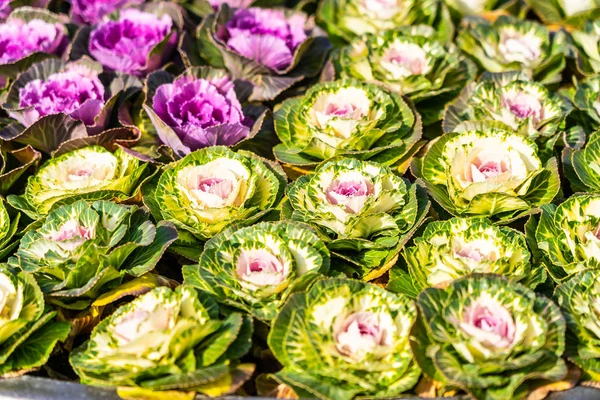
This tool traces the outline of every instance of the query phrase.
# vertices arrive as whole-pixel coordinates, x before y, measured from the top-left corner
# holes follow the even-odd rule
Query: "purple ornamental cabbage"
[[[163,57],[167,57],[172,50],[178,38],[174,33],[169,39],[169,43],[163,54],[149,59],[152,49],[166,38],[172,32],[173,22],[170,16],[166,15],[159,17],[154,14],[140,11],[135,9],[128,9],[120,12],[119,20],[106,20],[91,32],[89,43],[89,51],[92,56],[105,67],[110,70],[127,73],[138,76],[143,75],[157,68],[161,65]]]
[[[4,19],[5,18],[10,14],[11,10],[10,4],[11,0],[0,0],[0,18]]]
[[[274,70],[280,71],[286,69],[292,62],[295,49],[308,38],[304,28],[308,18],[302,14],[296,14],[287,18],[282,10],[255,8],[237,10],[231,19],[226,23],[225,28],[219,35],[229,48],[245,57]]]
[[[60,24],[46,22],[40,19],[33,19],[27,22],[14,18],[10,18],[5,22],[0,24],[0,64],[10,64],[20,60],[36,52],[53,53],[57,53],[61,50],[66,39],[64,26]]]
[[[153,109],[157,116],[174,131],[185,147],[184,152],[188,153],[201,148],[217,145],[234,145],[249,135],[252,121],[244,116],[241,105],[236,96],[233,82],[226,76],[207,79],[198,79],[183,75],[172,83],[159,86],[153,98]],[[158,133],[161,140],[166,144],[174,148],[180,148],[159,129]]]
[[[247,8],[254,1],[252,0],[209,0],[210,5],[215,9],[218,9],[222,4],[226,4],[230,7],[235,8]]]
[[[93,25],[101,22],[103,17],[112,13],[117,10],[136,4],[141,4],[144,0],[71,0],[71,13],[73,21],[78,24],[86,24]]]
[[[98,73],[80,65],[71,65],[63,72],[51,74],[44,82],[40,79],[32,80],[19,90],[19,107],[25,109],[22,113],[13,115],[24,125],[29,126],[45,115],[64,113],[75,119],[83,121],[87,125],[94,125],[94,119],[101,111],[104,105],[104,88],[98,77]]]

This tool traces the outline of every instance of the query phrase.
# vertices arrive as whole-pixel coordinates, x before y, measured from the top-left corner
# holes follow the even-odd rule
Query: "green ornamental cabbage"
[[[70,330],[70,325],[65,322],[53,322],[56,312],[45,308],[43,295],[33,277],[25,272],[15,272],[4,265],[0,267],[0,377],[6,377],[20,375],[37,369],[47,362],[57,342],[66,340]]]
[[[586,21],[584,26],[578,30],[574,30],[571,34],[576,50],[577,56],[576,63],[578,71],[583,74],[589,76],[597,75],[600,71],[600,48],[599,44],[600,40],[600,21],[594,20],[596,21]]]
[[[565,361],[561,358],[565,345],[565,322],[559,308],[548,299],[519,284],[511,282],[500,276],[475,274],[455,281],[445,289],[429,288],[420,294],[418,301],[421,317],[411,333],[411,345],[417,361],[425,374],[448,388],[460,388],[475,398],[489,400],[524,399],[529,392],[528,381],[540,379],[548,381],[556,381],[564,378],[567,372]]]
[[[525,0],[526,5],[531,7],[540,19],[547,25],[556,25],[570,27],[581,27],[589,20],[594,20],[600,17],[600,3],[596,0]]]
[[[428,125],[441,119],[445,104],[456,97],[467,83],[475,79],[476,67],[471,61],[461,54],[458,48],[452,43],[443,44],[435,40],[436,31],[431,26],[419,25],[362,37],[341,49],[337,64],[341,76],[345,78],[353,78],[370,83],[380,84],[397,93],[408,96],[422,115],[424,124]]]
[[[72,204],[63,206],[50,213],[39,227],[26,232],[15,255],[9,259],[9,265],[32,274],[47,297],[47,301],[65,308],[81,310],[85,309],[102,294],[116,288],[128,277],[139,277],[153,269],[169,245],[177,239],[177,231],[172,224],[162,221],[155,226],[149,219],[149,213],[140,207],[120,205],[106,201],[98,201],[91,204],[81,200]]]
[[[558,206],[551,204],[542,206],[542,214],[528,225],[528,229],[535,238],[541,255],[541,261],[556,281],[560,281],[572,274],[590,268],[600,267],[600,194],[584,194],[571,197]]]
[[[290,298],[274,322],[268,338],[269,347],[284,368],[273,376],[276,380],[291,387],[300,398],[348,400],[360,395],[371,398],[394,397],[412,388],[420,377],[420,370],[413,360],[408,334],[417,316],[415,305],[405,296],[394,294],[374,285],[354,280],[338,279],[319,280],[308,292],[295,294]]]
[[[199,293],[192,287],[183,285],[174,290],[163,287],[156,288],[121,307],[95,327],[89,340],[70,354],[70,362],[83,383],[95,386],[114,386],[127,388],[120,391],[121,395],[144,394],[143,398],[151,397],[151,391],[178,390],[201,393],[210,396],[218,396],[231,393],[253,374],[254,364],[239,364],[237,360],[249,350],[251,344],[252,326],[250,319],[234,312],[225,320],[219,319],[219,310],[213,300]],[[152,398],[160,395],[155,393]]]
[[[336,156],[345,156],[365,160],[369,160],[389,165],[396,163],[409,154],[411,149],[421,137],[421,120],[402,99],[399,95],[391,92],[380,86],[352,80],[339,80],[315,85],[305,92],[305,96],[288,99],[275,112],[275,130],[282,143],[274,147],[275,157],[281,162],[287,164],[313,167],[320,162]]]
[[[567,93],[574,107],[573,111],[568,117],[583,129],[585,133],[590,133],[600,129],[600,76],[593,76],[575,83],[575,88]]]
[[[261,223],[240,229],[228,228],[207,242],[198,265],[183,266],[184,281],[209,293],[219,302],[242,310],[251,314],[256,318],[268,322],[275,318],[286,299],[294,292],[304,289],[329,270],[329,252],[323,242],[310,227],[301,223],[281,221]]]
[[[544,25],[531,21],[519,19],[508,16],[501,16],[492,23],[482,18],[470,18],[457,38],[457,45],[478,64],[481,70],[496,73],[511,71],[521,71],[526,75],[534,80],[543,84],[557,83],[561,81],[561,72],[566,66],[565,56],[567,52],[567,35],[561,30],[551,34]]]
[[[583,380],[600,381],[600,270],[596,269],[579,272],[566,282],[558,286],[555,290],[554,298],[559,305],[566,320],[568,329],[567,338],[567,354],[570,360],[580,367],[583,371]]]
[[[537,154],[538,148],[534,142],[520,134],[502,129],[504,125],[486,122],[478,123],[467,122],[456,127],[455,132],[445,134],[431,143],[426,153],[422,158],[414,159],[411,168],[413,174],[424,181],[430,193],[439,205],[455,216],[485,216],[506,223],[531,213],[539,206],[550,203],[559,191],[560,185],[556,162],[554,158],[549,159],[544,165]]]
[[[223,146],[213,146],[192,153],[180,160],[168,165],[154,186],[149,184],[144,189],[144,201],[153,211],[157,219],[162,219],[172,222],[179,228],[191,234],[191,241],[204,241],[214,236],[225,228],[234,223],[251,225],[278,205],[283,195],[287,179],[284,172],[277,164],[261,158],[250,152],[244,151],[235,152]]]
[[[560,135],[565,126],[565,118],[573,108],[566,98],[553,93],[540,84],[530,80],[520,73],[486,74],[482,76],[478,82],[469,84],[455,101],[451,103],[446,110],[444,117],[443,128],[445,132],[451,132],[461,123],[467,121],[497,121],[506,125],[506,130],[513,130],[524,136],[542,143],[547,141],[547,146],[552,147]]]
[[[349,42],[362,35],[370,33],[378,33],[404,26],[409,26],[422,24],[435,27],[441,40],[448,41],[453,37],[454,31],[449,11],[443,2],[438,0],[322,0],[317,10],[317,20],[327,31],[331,40],[338,43]]]
[[[522,233],[507,227],[498,227],[485,218],[453,218],[445,221],[436,221],[429,223],[421,236],[413,240],[413,245],[404,249],[402,254],[407,268],[407,272],[398,267],[392,269],[388,289],[397,292],[411,292],[416,296],[426,287],[445,287],[455,280],[472,273],[492,273],[506,276],[512,281],[521,283],[529,287],[533,288],[546,279],[545,270],[539,265],[531,264],[525,237]]]
[[[566,147],[563,151],[563,166],[570,185],[573,190],[588,192],[600,193],[600,132],[594,132],[589,137],[587,143],[583,147],[574,149]]]
[[[74,202],[79,199],[94,200],[125,200],[135,195],[142,180],[146,174],[148,165],[128,154],[121,148],[111,152],[100,146],[87,146],[57,156],[49,160],[29,179],[23,196],[8,195],[8,202],[17,209],[21,209],[35,219],[40,216],[45,215],[60,205]]]
[[[316,228],[334,256],[342,259],[349,263],[347,274],[369,280],[373,279],[384,273],[396,262],[400,250],[422,222],[429,208],[429,201],[425,192],[421,187],[407,183],[404,179],[396,175],[387,167],[378,164],[350,159],[334,159],[320,165],[313,174],[302,176],[290,185],[287,192],[289,203],[285,203],[283,209],[283,217],[297,221],[306,222]],[[343,269],[339,261],[334,264],[339,269]]]

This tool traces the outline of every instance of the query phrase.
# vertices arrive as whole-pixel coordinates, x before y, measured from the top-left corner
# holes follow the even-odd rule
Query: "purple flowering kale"
[[[249,135],[252,121],[244,117],[241,105],[236,96],[233,83],[227,76],[199,79],[183,75],[172,83],[159,86],[153,98],[153,110],[160,119],[173,130],[181,142],[188,149],[182,149],[185,153],[209,146],[220,145],[234,145]],[[166,137],[165,133],[158,129],[159,138],[166,144],[177,149],[182,147],[173,143],[173,138]]]
[[[5,18],[10,14],[11,10],[10,4],[11,0],[0,0],[0,18]]]
[[[27,22],[20,19],[10,18],[0,25],[0,64],[9,64],[20,60],[36,52],[51,53],[56,53],[63,48],[64,41],[66,38],[64,25],[46,22],[40,19],[33,19]]]
[[[245,8],[249,6],[253,1],[254,0],[209,0],[210,5],[214,8],[217,9],[223,4],[227,4],[229,6],[233,8]]]
[[[162,62],[163,57],[167,57],[172,50],[177,40],[177,36],[173,33],[168,40],[168,45],[163,54],[150,57],[151,51],[171,34],[173,26],[173,21],[170,16],[166,15],[159,17],[154,14],[140,11],[135,9],[128,9],[120,12],[119,20],[106,20],[91,32],[89,43],[89,51],[92,56],[105,67],[110,70],[140,76],[159,67]]]
[[[238,9],[233,16],[225,25],[225,29],[221,34],[221,38],[231,49],[247,58],[274,70],[284,70],[292,63],[294,52],[299,45],[307,39],[307,35],[304,29],[308,18],[302,14],[295,14],[287,18],[283,11],[258,8]]]
[[[62,72],[52,74],[46,80],[36,79],[29,82],[19,90],[19,108],[26,109],[21,113],[13,115],[24,125],[29,126],[38,120],[42,116],[61,113],[68,114],[73,118],[82,121],[87,125],[93,125],[95,117],[100,113],[104,105],[104,88],[98,77],[98,73],[80,65],[71,65]]]
[[[101,22],[103,17],[112,13],[117,10],[136,4],[141,4],[144,0],[71,0],[71,14],[74,22],[80,24],[86,24],[93,25]]]

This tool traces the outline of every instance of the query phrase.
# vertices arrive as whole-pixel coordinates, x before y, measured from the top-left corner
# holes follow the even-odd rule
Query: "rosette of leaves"
[[[75,35],[69,56],[73,61],[87,55],[102,64],[106,71],[111,71],[141,77],[158,69],[170,60],[177,47],[179,35],[178,31],[182,28],[184,23],[181,8],[172,2],[165,2],[157,1],[129,7],[123,5],[114,13],[102,19],[95,26],[83,26]]]
[[[529,262],[531,257],[524,235],[514,229],[496,226],[486,218],[453,218],[449,220],[429,222],[422,235],[414,239],[412,245],[404,249],[402,253],[405,265],[401,265],[391,270],[391,276],[387,288],[392,291],[416,296],[426,287],[447,287],[452,281],[473,273],[491,273],[505,276],[512,281],[521,283],[533,289],[546,279],[545,271],[541,265]]]
[[[123,201],[132,197],[136,194],[141,183],[148,173],[148,165],[133,157],[120,148],[113,152],[107,150],[100,146],[87,146],[72,151],[66,152],[45,162],[35,174],[29,177],[24,194],[20,196],[12,195],[8,196],[7,201],[14,207],[21,210],[33,219],[37,219],[61,205],[75,202],[81,198],[89,201],[98,200],[112,200]]]
[[[578,82],[575,80],[575,87],[565,93],[567,94],[574,107],[573,110],[569,115],[571,125],[577,125],[581,127],[586,134],[592,133],[600,128],[600,76],[593,76]]]
[[[9,260],[9,265],[32,274],[37,281],[50,302],[69,309],[84,309],[102,294],[116,288],[125,280],[142,276],[153,269],[169,245],[177,239],[177,231],[172,224],[162,221],[155,225],[150,221],[148,212],[136,206],[125,206],[106,201],[98,201],[91,204],[81,200],[72,204],[61,207],[50,213],[39,226],[26,232],[16,253]]]
[[[499,74],[483,74],[477,83],[468,84],[458,98],[449,105],[445,112],[443,126],[444,132],[451,132],[461,123],[467,121],[496,121],[505,125],[505,129],[514,131],[526,137],[539,142],[546,148],[551,149],[560,137],[559,133],[565,129],[565,119],[573,108],[567,99],[550,91],[541,84],[531,81],[525,76],[520,73],[511,72]]]
[[[377,85],[364,83],[354,80],[339,80],[334,82],[320,83],[310,88],[303,96],[289,99],[276,109],[274,116],[276,133],[282,143],[277,145],[273,150],[276,158],[282,163],[311,170],[320,162],[336,156],[343,156],[372,161],[388,165],[400,164],[410,158],[413,148],[421,137],[422,131],[420,117],[402,99],[399,95]]]
[[[57,342],[66,340],[70,329],[69,323],[53,321],[56,313],[45,307],[43,294],[32,276],[25,272],[15,272],[4,265],[0,265],[0,320],[0,376],[5,377],[20,375],[36,370],[47,362]]]
[[[422,158],[414,159],[411,168],[413,175],[423,180],[432,196],[441,207],[453,215],[461,217],[474,216],[484,216],[501,223],[508,223],[536,211],[539,207],[552,201],[560,189],[560,184],[556,159],[552,158],[543,163],[538,154],[538,147],[533,141],[515,132],[506,130],[504,124],[489,122],[466,122],[457,126],[453,132],[445,134],[431,143]]]
[[[155,145],[165,144],[178,156],[182,157],[197,149],[217,145],[224,145],[230,147],[239,147],[247,140],[254,138],[263,124],[267,109],[261,106],[248,104],[242,106],[247,96],[234,88],[234,83],[225,70],[207,67],[188,68],[182,75],[176,77],[164,71],[153,72],[146,80],[144,109],[146,118],[150,120],[155,131],[158,141]]]
[[[6,20],[0,24],[0,41],[4,42],[4,46],[0,51],[0,81],[3,87],[6,82],[6,78],[14,78],[35,63],[62,53],[67,46],[69,41],[67,29],[63,23],[60,16],[40,8],[26,7],[21,7],[12,11]]]
[[[600,308],[600,270],[596,269],[579,272],[566,281],[555,289],[554,298],[560,307],[567,323],[567,350],[568,359],[573,362],[583,370],[582,380],[598,381],[600,377]]]
[[[372,398],[395,397],[413,387],[419,378],[420,370],[414,361],[409,342],[409,332],[417,317],[415,306],[407,297],[389,292],[375,285],[354,280],[340,279],[327,279],[316,282],[308,291],[292,295],[273,323],[268,339],[269,348],[284,368],[272,376],[278,381],[292,388],[300,398],[343,399],[349,400],[359,396]]]
[[[329,252],[323,242],[310,227],[302,223],[281,221],[283,222],[266,222],[239,229],[233,227],[226,229],[206,243],[199,265],[188,265],[183,267],[184,281],[209,293],[219,302],[242,310],[263,321],[268,323],[276,316],[286,300],[292,293],[303,290],[329,270]]]
[[[70,363],[85,385],[118,387],[119,395],[128,398],[156,398],[160,396],[180,396],[177,398],[193,398],[194,392],[215,397],[232,393],[252,375],[255,366],[251,364],[242,364],[238,361],[251,347],[252,324],[250,319],[234,312],[225,320],[219,318],[219,310],[213,300],[187,285],[182,285],[174,290],[164,287],[156,288],[121,307],[95,327],[89,340],[70,354]]]
[[[475,64],[462,55],[454,44],[437,42],[436,32],[431,26],[419,25],[372,35],[367,35],[355,40],[341,50],[336,64],[342,77],[348,77],[371,83],[375,83],[386,87],[392,91],[409,97],[421,114],[425,125],[429,125],[441,119],[446,103],[456,97],[465,85],[474,79],[476,72]]]
[[[600,152],[600,132],[593,132],[588,137],[588,139],[584,146],[565,147],[562,157],[564,171],[570,186],[575,191],[600,193],[600,166],[598,157]]]
[[[530,390],[528,380],[557,381],[564,378],[567,372],[565,361],[561,358],[565,347],[565,322],[558,306],[542,295],[538,295],[532,290],[497,275],[475,274],[455,281],[446,288],[428,288],[419,295],[417,302],[422,317],[411,332],[411,345],[418,364],[429,378],[440,382],[446,389],[459,388],[478,399],[524,399]]]
[[[525,2],[546,25],[558,25],[570,28],[583,26],[589,20],[596,20],[600,15],[600,5],[594,0],[579,0],[575,1],[563,0],[525,0]]]
[[[558,206],[549,204],[542,207],[542,213],[534,218],[527,226],[530,236],[536,240],[530,245],[538,252],[540,260],[546,267],[553,279],[560,282],[573,273],[600,266],[600,195],[594,194],[581,194],[572,196]]]
[[[595,20],[591,21],[587,20],[582,28],[571,32],[571,36],[576,50],[576,64],[578,72],[587,76],[593,76],[600,73],[600,48],[598,44],[600,40],[600,21]],[[600,17],[600,10],[598,14]]]
[[[313,77],[320,73],[331,46],[325,33],[317,27],[312,18],[301,12],[288,9],[265,9],[256,7],[235,9],[223,4],[216,13],[205,17],[196,32],[197,46],[190,40],[183,40],[184,62],[193,65],[209,65],[216,68],[224,68],[249,92],[249,101],[266,101],[276,99],[280,94],[298,84],[305,79]]]
[[[369,281],[379,277],[395,264],[401,249],[422,222],[428,211],[430,203],[425,192],[420,186],[412,185],[392,172],[389,168],[379,164],[351,159],[334,159],[321,164],[314,173],[300,177],[288,187],[287,194],[289,202],[284,204],[282,214],[284,218],[307,223],[317,229],[332,254],[346,262],[347,266],[339,261],[335,262],[335,267],[349,274]]]
[[[190,259],[197,261],[202,249],[200,242],[206,241],[232,224],[251,225],[259,220],[279,205],[288,179],[279,165],[263,159],[250,152],[242,151],[234,152],[226,147],[215,146],[193,152],[182,159],[168,165],[160,178],[144,186],[144,203],[149,206],[157,220],[168,220],[179,228],[180,238],[174,250],[178,248]]]
[[[99,134],[108,127],[113,110],[125,90],[132,90],[141,85],[136,79],[123,80],[121,76],[113,74],[100,77],[103,69],[100,64],[86,57],[77,61],[65,63],[57,59],[50,59],[34,64],[13,82],[2,107],[15,121],[0,131],[0,138],[7,141],[13,141],[29,145],[48,154],[52,153],[68,141],[97,140]],[[113,129],[110,135],[106,133],[102,135],[124,138],[122,133]]]
[[[433,0],[418,1],[414,0],[322,0],[317,10],[317,18],[319,22],[327,31],[333,43],[348,43],[365,34],[376,34],[406,26],[425,25],[434,27],[440,40],[449,41],[454,35],[454,29],[448,9],[443,1]]]
[[[561,30],[552,33],[543,25],[536,22],[503,15],[497,18],[493,23],[481,18],[469,18],[457,38],[457,45],[484,71],[495,73],[514,71],[520,71],[530,78],[543,84],[559,83],[561,79],[561,72],[566,66],[565,57],[567,53],[567,34]]]

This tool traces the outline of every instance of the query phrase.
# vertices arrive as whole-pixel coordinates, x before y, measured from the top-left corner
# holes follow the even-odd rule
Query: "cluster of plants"
[[[551,392],[600,382],[600,3],[590,0],[50,0],[0,0],[0,378],[13,378],[27,373],[116,389],[120,397],[142,399],[212,397],[228,395],[331,399],[467,395],[479,399],[541,399]]]

